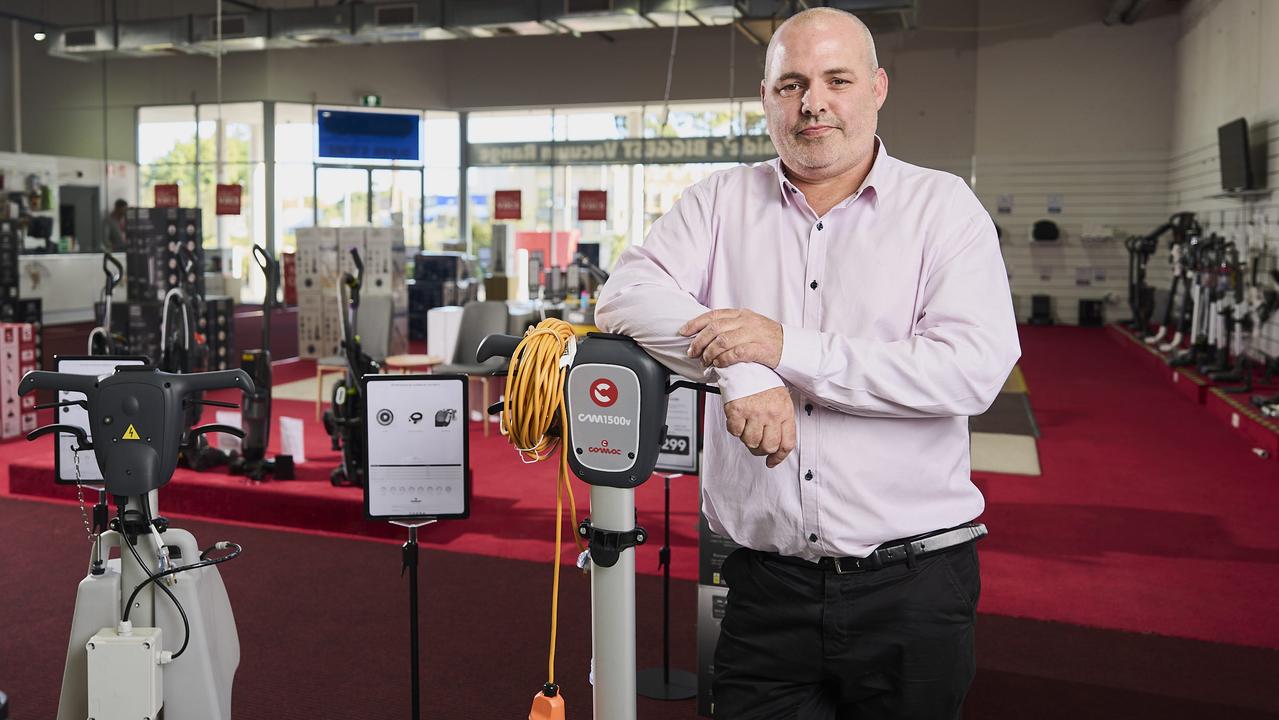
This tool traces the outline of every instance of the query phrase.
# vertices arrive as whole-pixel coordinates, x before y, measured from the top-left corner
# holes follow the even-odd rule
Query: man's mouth
[[[828,125],[810,125],[801,129],[798,134],[810,138],[821,137],[835,132],[838,128]]]

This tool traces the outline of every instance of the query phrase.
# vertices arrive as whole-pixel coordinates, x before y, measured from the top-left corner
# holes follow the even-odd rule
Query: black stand
[[[672,670],[670,666],[669,638],[670,632],[670,481],[683,475],[658,473],[664,478],[665,491],[664,530],[663,545],[659,552],[659,565],[663,567],[663,663],[661,667],[646,668],[637,672],[637,691],[639,695],[656,700],[681,700],[695,697],[697,693],[697,678],[693,673],[679,669]]]
[[[418,528],[436,521],[429,520],[424,522],[408,523],[392,521],[393,524],[408,528],[409,536],[402,548],[402,577],[406,569],[409,574],[409,601],[411,696],[411,720],[421,719],[420,661],[419,654],[418,571],[419,561]]]

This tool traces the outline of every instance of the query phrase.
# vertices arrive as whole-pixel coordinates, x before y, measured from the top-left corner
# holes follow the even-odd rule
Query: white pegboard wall
[[[1260,128],[1253,127],[1252,143],[1265,139],[1266,178],[1259,185],[1275,190],[1274,194],[1254,197],[1213,197],[1222,194],[1218,150],[1216,138],[1173,156],[1169,164],[1170,194],[1174,208],[1195,212],[1205,233],[1216,233],[1234,241],[1241,250],[1246,248],[1249,255],[1262,257],[1262,271],[1279,264],[1279,123],[1270,123]],[[1279,356],[1279,313],[1275,313],[1262,328],[1256,339],[1253,351],[1270,357]]]
[[[1106,300],[1105,321],[1128,319],[1128,256],[1123,240],[1130,235],[1146,235],[1165,222],[1172,211],[1168,197],[1168,157],[1153,152],[1103,157],[987,157],[977,158],[974,191],[1004,232],[1001,246],[1010,277],[1017,319],[1023,323],[1029,318],[1032,295],[1052,295],[1054,316],[1058,323],[1077,324],[1079,300]],[[1031,227],[1039,220],[1051,220],[1059,226],[1062,238],[1051,242],[1031,242]],[[1166,285],[1169,276],[1166,265],[1158,260],[1167,248],[1163,242],[1150,267],[1149,280],[1157,286]]]

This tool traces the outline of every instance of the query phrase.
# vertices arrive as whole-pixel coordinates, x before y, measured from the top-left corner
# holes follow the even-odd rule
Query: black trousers
[[[872,571],[842,575],[815,567],[799,566],[758,551],[739,549],[726,558],[722,571],[730,590],[714,660],[713,700],[715,720],[945,720],[959,717],[962,704],[975,673],[974,640],[975,607],[980,593],[979,566],[975,542],[917,559],[912,568],[903,563]]]

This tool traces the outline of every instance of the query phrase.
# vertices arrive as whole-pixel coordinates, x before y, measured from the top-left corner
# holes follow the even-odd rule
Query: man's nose
[[[826,104],[826,99],[820,86],[810,86],[805,92],[802,98],[802,105],[801,110],[806,115],[818,116],[823,114],[827,111]]]

